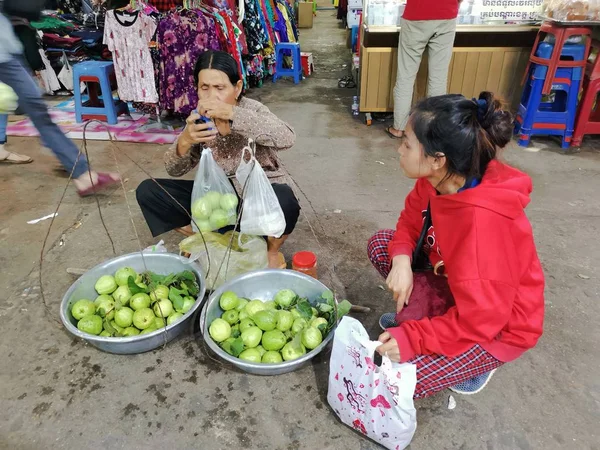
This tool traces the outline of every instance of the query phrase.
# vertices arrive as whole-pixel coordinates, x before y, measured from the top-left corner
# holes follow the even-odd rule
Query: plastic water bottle
[[[354,96],[353,99],[352,110],[353,116],[358,116],[359,114],[359,109],[358,96]]]

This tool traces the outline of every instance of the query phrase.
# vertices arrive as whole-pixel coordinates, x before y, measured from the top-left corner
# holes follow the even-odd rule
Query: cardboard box
[[[298,28],[313,28],[313,2],[308,2],[300,1],[298,4]]]

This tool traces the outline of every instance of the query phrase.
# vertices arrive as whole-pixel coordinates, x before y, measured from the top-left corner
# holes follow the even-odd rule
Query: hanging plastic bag
[[[366,331],[360,322],[349,317],[344,317],[336,329],[330,363],[328,402],[342,422],[389,449],[397,450],[403,449],[409,445],[416,430],[416,412],[413,399],[416,383],[416,367],[409,363],[397,364],[390,361],[385,355],[379,368],[373,361],[374,351],[381,343],[370,340]]]
[[[180,251],[190,253],[189,262],[198,261],[206,277],[207,289],[212,290],[217,289],[225,282],[238,276],[251,271],[267,268],[268,264],[266,241],[260,237],[245,235],[241,235],[237,232],[231,231],[223,234],[207,232],[202,235],[196,234],[185,239],[179,245]],[[206,247],[202,238],[203,236],[206,242]],[[227,250],[231,244],[231,251]]]
[[[250,141],[248,146],[243,149],[239,167],[236,172],[236,178],[243,190],[242,195],[243,205],[240,223],[240,231],[245,234],[265,236],[281,237],[286,227],[286,221],[278,199],[263,169],[256,159],[254,142]],[[244,160],[247,152],[250,157],[249,161]]]
[[[72,68],[64,51],[60,61],[63,65],[58,75],[59,80],[68,91],[73,91],[74,87],[73,82],[73,73]]]
[[[211,148],[205,148],[202,152],[197,173],[195,177],[192,193],[191,213],[196,223],[192,222],[193,230],[204,232],[218,230],[227,226],[236,224],[238,199],[233,187],[222,168],[214,161]]]

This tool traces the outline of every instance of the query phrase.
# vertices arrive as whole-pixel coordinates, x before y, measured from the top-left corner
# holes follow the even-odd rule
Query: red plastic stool
[[[600,134],[600,108],[597,107],[597,100],[600,89],[600,41],[593,40],[591,44],[591,49],[589,57],[586,63],[586,68],[583,83],[583,88],[575,127],[571,147],[578,147],[581,145],[583,138],[586,134]]]
[[[533,63],[548,66],[548,73],[542,91],[542,95],[549,95],[552,89],[552,81],[558,68],[571,68],[578,67],[585,68],[586,64],[585,60],[583,61],[568,61],[559,59],[562,53],[563,47],[569,38],[573,36],[583,36],[588,38],[585,39],[586,51],[586,55],[589,54],[591,35],[591,29],[586,27],[565,27],[544,21],[539,31],[531,52],[528,65],[523,78],[522,84],[524,84],[529,72],[530,64]],[[555,37],[554,50],[551,57],[548,59],[535,56],[542,35],[546,36],[548,33]]]

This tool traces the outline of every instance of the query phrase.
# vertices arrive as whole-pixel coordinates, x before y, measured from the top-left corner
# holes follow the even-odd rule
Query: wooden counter
[[[539,27],[530,25],[458,25],[451,62],[449,68],[448,93],[462,93],[468,98],[477,96],[483,90],[491,91],[502,97],[516,110],[521,94],[521,81]],[[399,35],[397,27],[373,27],[369,28],[365,26],[361,32],[360,93],[360,112],[393,112],[393,91],[396,79],[397,61],[397,48]],[[427,57],[426,52],[416,79],[413,102],[426,96],[427,76]]]

